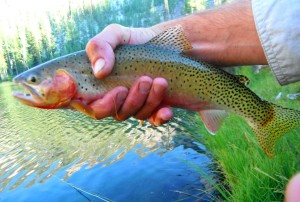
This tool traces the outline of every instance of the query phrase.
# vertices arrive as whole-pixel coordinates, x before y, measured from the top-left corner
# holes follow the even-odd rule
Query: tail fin
[[[274,104],[270,104],[273,109],[273,114],[269,120],[268,120],[263,124],[259,124],[253,125],[251,126],[256,136],[256,137],[262,148],[268,157],[272,158],[274,156],[275,152],[275,145],[279,137],[280,137],[286,133],[290,130],[295,128],[300,125],[300,111],[284,108],[281,107]]]

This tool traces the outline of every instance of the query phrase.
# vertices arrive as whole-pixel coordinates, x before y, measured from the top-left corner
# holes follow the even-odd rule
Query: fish
[[[30,69],[16,76],[13,81],[23,87],[27,93],[19,92],[13,92],[14,97],[23,103],[30,106],[45,109],[75,109],[97,120],[95,112],[89,106],[92,102],[102,97],[110,90],[118,86],[125,86],[130,88],[135,80],[141,76],[146,75],[153,78],[162,77],[168,81],[168,93],[163,100],[163,105],[199,112],[201,118],[208,131],[212,134],[217,133],[228,113],[232,112],[244,118],[254,133],[262,149],[268,157],[272,158],[275,153],[275,146],[278,138],[300,125],[300,111],[279,106],[262,99],[247,87],[249,80],[246,76],[230,74],[219,68],[198,59],[187,56],[184,52],[193,49],[185,35],[182,27],[179,25],[168,29],[144,44],[134,45],[120,45],[115,50],[115,62],[113,70],[109,76],[104,79],[98,79],[94,77],[89,59],[84,50],[73,53],[54,59]]]

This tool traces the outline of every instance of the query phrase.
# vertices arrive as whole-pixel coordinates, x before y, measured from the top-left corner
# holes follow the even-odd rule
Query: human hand
[[[117,120],[125,120],[132,116],[140,120],[149,119],[150,124],[157,126],[168,122],[173,116],[172,110],[168,107],[162,105],[163,98],[167,93],[168,82],[163,78],[155,78],[153,79],[147,76],[142,76],[137,80],[129,90],[124,87],[117,87],[109,92],[102,98],[93,102],[90,106],[95,113],[98,120],[107,117],[112,116]],[[108,26],[100,33],[91,39],[86,46],[87,53],[92,64],[94,74],[98,79],[105,78],[111,72],[115,61],[115,58],[113,50],[117,45],[134,44],[140,44],[145,43],[155,36],[161,31],[153,28],[127,28],[117,24],[113,24]]]

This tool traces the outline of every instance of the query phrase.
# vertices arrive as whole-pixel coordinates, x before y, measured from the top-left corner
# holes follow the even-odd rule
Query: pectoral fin
[[[226,111],[224,110],[217,110],[213,109],[211,110],[201,110],[199,113],[208,131],[213,135],[217,132],[225,118],[228,116]]]
[[[70,102],[70,106],[79,111],[87,115],[96,120],[97,119],[93,110],[87,105],[79,101],[75,100],[74,100]]]

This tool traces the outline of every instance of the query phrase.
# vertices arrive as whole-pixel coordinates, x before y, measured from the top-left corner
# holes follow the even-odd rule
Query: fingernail
[[[139,90],[142,94],[146,94],[149,93],[151,86],[152,85],[148,82],[141,82],[139,85]]]
[[[103,68],[105,64],[105,60],[101,58],[99,59],[95,62],[95,64],[93,70],[95,75],[99,74]]]
[[[119,93],[118,93],[116,97],[117,101],[117,102],[122,103],[124,102],[127,96],[127,92],[121,92]]]
[[[165,112],[161,114],[161,119],[165,121],[169,121],[173,116],[173,112],[171,111],[165,111]]]

